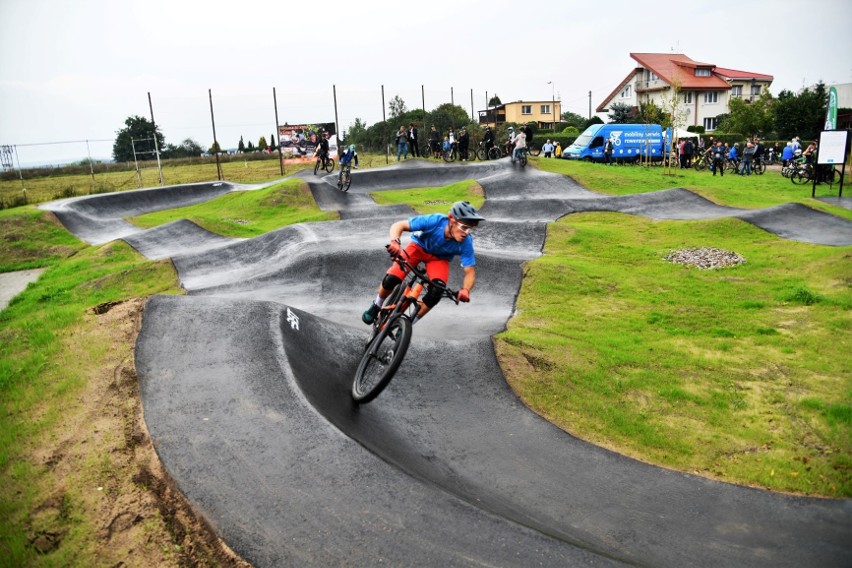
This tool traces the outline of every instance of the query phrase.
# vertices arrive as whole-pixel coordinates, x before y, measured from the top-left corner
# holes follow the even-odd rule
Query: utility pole
[[[162,186],[164,185],[163,177],[157,138],[156,126],[154,118],[150,92],[148,92],[148,99],[152,125],[153,130],[154,146],[158,167],[159,184]]]
[[[274,103],[275,123],[275,130],[278,136],[278,143],[277,143],[279,158],[279,165],[280,173],[283,177],[284,173],[284,163],[282,154],[280,137],[279,120],[277,102],[276,88],[273,86],[273,99]],[[335,120],[337,120],[336,117],[336,98],[335,101]]]
[[[592,104],[591,99],[592,95],[592,91],[590,90],[588,94],[589,98],[589,114],[588,118],[591,119],[592,115]]]
[[[210,107],[212,128],[213,132],[215,153],[217,169],[217,178],[220,182],[223,178],[219,155],[221,148],[218,143],[216,135],[214,114],[213,110],[212,95],[212,89],[208,89]]]

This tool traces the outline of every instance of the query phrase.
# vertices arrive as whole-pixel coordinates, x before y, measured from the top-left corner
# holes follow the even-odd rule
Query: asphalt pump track
[[[852,222],[795,203],[755,211],[720,206],[680,188],[618,198],[589,192],[565,176],[512,167],[508,161],[450,165],[414,160],[385,168],[355,172],[349,193],[338,192],[333,174],[322,179],[302,172],[320,208],[339,211],[341,221],[292,225],[252,239],[225,239],[184,220],[145,231],[125,222],[123,217],[205,201],[227,192],[256,189],[222,182],[177,186],[61,200],[47,205],[75,235],[95,245],[120,237],[149,258],[172,258],[187,296],[153,296],[147,303],[136,348],[136,363],[146,423],[160,458],[182,492],[232,549],[255,566],[751,566],[852,566],[852,501],[794,496],[723,483],[641,463],[574,438],[528,410],[509,389],[497,363],[491,337],[505,328],[522,282],[522,263],[541,255],[546,224],[575,211],[614,211],[660,219],[738,218],[785,238],[828,246],[852,245]],[[378,206],[367,193],[387,189],[437,186],[473,178],[485,189],[484,222],[475,235],[479,281],[470,305],[443,304],[416,326],[410,350],[388,389],[374,402],[359,407],[350,399],[350,384],[368,334],[359,317],[390,262],[383,248],[390,223],[413,214],[406,206]]]

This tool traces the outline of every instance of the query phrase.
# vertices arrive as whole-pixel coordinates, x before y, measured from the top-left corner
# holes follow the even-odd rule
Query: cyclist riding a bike
[[[469,202],[459,201],[454,204],[447,215],[439,214],[421,215],[393,223],[389,229],[390,243],[387,248],[392,257],[402,256],[414,266],[423,261],[429,279],[437,283],[428,287],[421,306],[412,323],[424,317],[442,298],[441,287],[445,287],[449,278],[450,262],[455,256],[459,256],[464,273],[462,288],[458,292],[458,301],[470,302],[470,293],[476,281],[475,257],[471,233],[483,218]],[[386,298],[405,276],[405,272],[395,261],[386,273],[378,289],[378,295],[362,315],[362,321],[367,324],[373,323]],[[403,232],[412,232],[411,241],[403,250],[400,239]]]
[[[520,160],[522,153],[526,151],[527,145],[527,135],[522,128],[515,137],[514,142],[514,148],[512,156],[512,160],[513,164],[516,160]]]
[[[318,143],[316,151],[321,161],[323,170],[326,166],[328,161],[329,153],[329,145],[328,134],[327,132],[323,132]]]
[[[354,165],[355,169],[358,169],[358,157],[355,145],[351,144],[347,149],[344,154],[340,156],[339,161],[342,170],[344,166],[349,164],[354,161]]]

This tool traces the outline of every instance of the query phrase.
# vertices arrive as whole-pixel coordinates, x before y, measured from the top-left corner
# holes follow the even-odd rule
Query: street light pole
[[[552,129],[554,133],[556,132],[555,109],[555,86],[552,81],[548,81],[552,88],[552,121],[553,119]]]

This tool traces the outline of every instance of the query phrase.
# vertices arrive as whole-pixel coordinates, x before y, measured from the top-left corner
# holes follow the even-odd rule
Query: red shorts
[[[416,267],[419,262],[424,262],[427,274],[431,280],[441,279],[446,284],[449,278],[449,260],[439,258],[427,252],[414,242],[411,242],[403,249],[408,256],[407,261]],[[386,273],[403,279],[406,273],[395,261]]]

